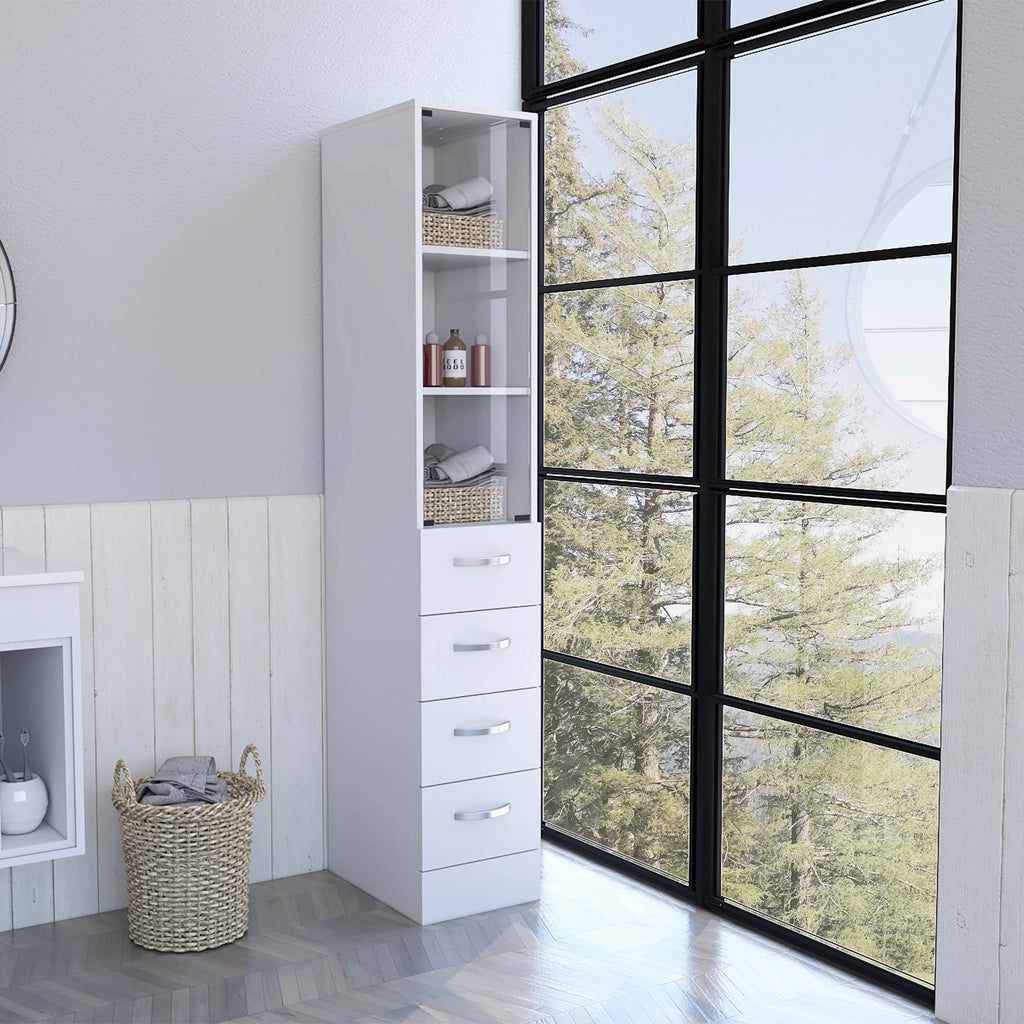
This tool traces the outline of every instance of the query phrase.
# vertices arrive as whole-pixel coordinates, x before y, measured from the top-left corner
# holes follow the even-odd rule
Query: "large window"
[[[543,116],[543,390],[545,833],[927,999],[934,969],[943,532],[948,463],[950,317],[954,243],[957,0],[793,3],[776,0],[528,0],[524,5],[524,100]]]

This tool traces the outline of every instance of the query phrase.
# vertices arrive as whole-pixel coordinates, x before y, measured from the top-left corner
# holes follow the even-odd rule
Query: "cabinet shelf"
[[[529,252],[521,250],[506,250],[460,247],[422,246],[424,269],[431,271],[461,269],[467,267],[477,267],[490,265],[497,261],[524,261],[529,259]]]
[[[531,392],[528,387],[478,387],[467,386],[463,387],[420,387],[420,394],[425,397],[444,396],[483,396],[487,395],[500,396],[529,396]]]
[[[4,835],[2,841],[5,856],[15,856],[23,854],[33,854],[50,852],[60,850],[68,846],[68,838],[44,821],[33,832],[16,835]]]

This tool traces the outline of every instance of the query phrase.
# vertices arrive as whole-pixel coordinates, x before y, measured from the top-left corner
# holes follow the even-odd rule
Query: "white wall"
[[[1024,123],[1019,110],[1024,88],[1024,5],[1018,0],[963,0],[962,77],[953,466],[954,484],[994,487],[1024,487],[1024,288],[1021,283],[1024,260]]]
[[[946,614],[940,789],[939,888],[936,963],[936,1014],[949,1024],[1019,1024],[1024,1017],[1024,682],[1024,490],[953,487],[948,494]]]
[[[1017,0],[963,0],[963,19],[953,469],[947,524],[936,998],[936,1015],[950,1024],[1018,1024],[1024,1017],[1024,709],[1020,696],[1024,675],[1024,592],[1024,364],[1024,294],[1019,281],[1024,258],[1024,126],[1018,107],[1024,88],[1024,6]]]
[[[519,97],[519,6],[517,0],[4,0],[0,5],[0,234],[14,267],[18,296],[17,328],[10,357],[0,377],[0,505],[322,492],[319,133],[324,126],[418,95],[432,102],[513,108]]]

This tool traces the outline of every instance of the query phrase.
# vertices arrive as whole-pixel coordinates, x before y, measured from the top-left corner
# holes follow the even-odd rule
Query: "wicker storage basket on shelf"
[[[188,807],[147,805],[137,802],[136,791],[149,777],[134,782],[127,763],[121,758],[115,767],[112,801],[119,816],[127,878],[129,936],[134,943],[148,949],[177,952],[196,951],[220,946],[241,937],[248,928],[249,894],[249,869],[254,809],[266,794],[258,748],[249,743],[242,754],[238,772],[218,772],[219,777],[227,780],[228,801]],[[256,765],[256,778],[244,773],[250,753]]]
[[[424,488],[424,506],[423,519],[437,524],[504,520],[504,484],[499,482],[483,486],[465,487],[436,487]]]
[[[477,217],[424,211],[422,215],[422,240],[424,245],[502,249],[504,244],[503,231],[503,220],[496,218]]]

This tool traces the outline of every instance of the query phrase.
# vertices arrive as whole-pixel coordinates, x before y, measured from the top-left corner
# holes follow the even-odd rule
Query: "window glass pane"
[[[724,715],[722,894],[730,900],[929,983],[933,981],[936,890],[938,762],[729,708]]]
[[[691,270],[694,266],[695,132],[696,74],[691,71],[547,111],[544,116],[545,156],[545,274],[549,284]]]
[[[804,5],[811,0],[732,0],[730,11],[730,19],[733,27],[791,10]]]
[[[544,821],[622,856],[688,882],[690,702],[686,696],[549,661],[545,663],[544,695]]]
[[[585,71],[599,68],[696,38],[696,0],[634,0],[626,7],[621,0],[544,0],[544,83],[555,82]]]
[[[730,196],[731,262],[743,263],[881,248],[887,245],[950,242],[954,121],[956,3],[945,1],[737,58],[732,62]],[[897,217],[899,243],[886,237]]]
[[[726,571],[725,688],[730,694],[876,731],[934,744],[938,743],[941,652],[942,573],[945,517],[940,513],[904,512],[855,506],[734,497],[727,502]]]
[[[734,479],[907,491],[940,495],[946,484],[946,407],[948,380],[950,258],[943,256],[732,277],[730,281],[727,420],[727,476]]]
[[[657,489],[546,481],[544,487],[545,586],[544,639],[545,648],[657,677],[685,683],[690,679],[690,654],[693,500],[691,494]]]
[[[550,293],[545,298],[544,342],[545,464],[551,466],[630,471],[689,477],[693,472],[693,281],[654,284]]]

